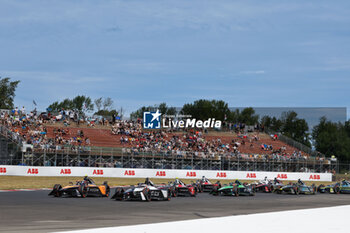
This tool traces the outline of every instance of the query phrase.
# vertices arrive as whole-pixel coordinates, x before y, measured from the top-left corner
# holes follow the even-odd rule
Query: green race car
[[[317,191],[321,193],[331,193],[335,194],[346,193],[350,193],[350,182],[345,180],[342,181],[334,184],[328,185],[326,186],[322,184],[318,187]]]
[[[220,195],[225,196],[254,196],[255,194],[255,189],[254,185],[252,185],[244,183],[244,184],[238,180],[235,181],[235,182],[220,188],[215,187],[210,193],[211,194],[216,196]]]
[[[312,194],[312,195],[316,194],[317,190],[316,186],[314,184],[310,186],[307,185],[299,179],[297,183],[291,183],[287,185],[281,187],[274,190],[275,193],[280,194],[286,193],[287,194],[293,194],[297,195],[302,194],[307,194],[305,195]]]

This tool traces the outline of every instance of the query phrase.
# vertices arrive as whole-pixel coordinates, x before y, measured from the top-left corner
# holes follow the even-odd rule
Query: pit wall
[[[159,178],[172,179],[176,178],[183,179],[199,179],[203,176],[209,179],[223,179],[232,180],[236,179],[251,180],[261,180],[265,178],[272,179],[276,177],[281,180],[296,180],[300,179],[304,181],[332,181],[332,173],[304,173],[282,172],[247,171],[231,171],[209,170],[182,170],[160,169],[109,168],[87,167],[58,167],[14,166],[0,166],[0,176],[43,176],[54,177],[73,176],[77,177],[81,176],[100,177],[129,178],[143,178],[147,177],[152,178]]]

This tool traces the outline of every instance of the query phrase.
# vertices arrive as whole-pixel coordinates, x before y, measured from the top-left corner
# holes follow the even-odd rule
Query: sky
[[[27,109],[33,108],[33,100],[37,102],[39,110],[45,110],[50,103],[79,95],[86,95],[94,99],[101,97],[111,97],[114,101],[114,108],[123,107],[129,113],[144,105],[152,105],[165,102],[169,105],[178,107],[198,99],[220,99],[235,107],[346,107],[350,110],[350,1],[324,1],[320,0],[300,1],[267,0],[221,1],[194,0],[160,1],[148,0],[102,1],[34,1],[0,0],[0,77],[8,77],[21,81],[16,92],[15,106],[25,105]]]

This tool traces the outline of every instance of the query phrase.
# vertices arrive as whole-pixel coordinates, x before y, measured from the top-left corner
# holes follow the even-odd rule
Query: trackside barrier
[[[0,166],[0,176],[50,176],[54,177],[67,176],[88,176],[95,177],[136,178],[143,178],[147,177],[154,178],[163,178],[172,179],[176,178],[187,179],[199,179],[204,176],[210,179],[228,179],[261,180],[265,178],[272,179],[276,177],[282,180],[296,180],[301,179],[305,181],[332,181],[332,173],[301,173],[279,172],[265,172],[243,171],[195,170],[181,170],[159,169],[141,169],[115,168],[81,167],[47,167],[25,166]]]

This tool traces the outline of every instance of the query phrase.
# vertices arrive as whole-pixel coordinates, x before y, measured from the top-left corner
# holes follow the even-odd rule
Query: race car
[[[264,192],[268,193],[272,192],[276,189],[278,189],[282,187],[283,185],[283,183],[279,180],[276,178],[273,180],[269,180],[266,176],[264,180],[261,180],[255,184],[255,191],[258,192]]]
[[[171,197],[171,193],[169,188],[166,186],[158,187],[151,181],[147,178],[146,177],[145,183],[139,183],[139,184],[135,186],[123,187],[117,187],[115,193],[111,198],[116,200],[123,201],[150,201],[154,200],[163,201],[169,201]]]
[[[110,193],[110,188],[106,181],[101,185],[96,185],[92,179],[86,176],[85,176],[83,180],[81,181],[77,181],[74,186],[72,182],[67,186],[62,187],[60,184],[55,184],[52,191],[47,195],[51,195],[55,197],[80,197],[84,198],[88,196],[103,197],[108,197]]]
[[[273,190],[278,194],[283,194],[283,193],[299,195],[300,194],[313,194],[313,195],[317,193],[317,189],[315,185],[308,186],[303,182],[299,179],[297,183],[291,183],[280,188]]]
[[[197,193],[198,187],[195,183],[193,183],[189,185],[187,185],[182,181],[176,178],[174,182],[169,182],[169,185],[172,196],[176,197],[177,196],[188,196],[195,197]]]
[[[343,181],[337,183],[325,186],[326,185],[321,184],[317,189],[318,192],[323,193],[331,193],[335,194],[346,193],[350,193],[350,182],[345,180],[341,180]]]
[[[204,175],[201,180],[197,180],[196,185],[194,186],[198,187],[198,192],[211,192],[215,187],[220,188],[221,188],[221,184],[220,181],[218,181],[215,183],[211,183],[209,179],[207,179]]]
[[[221,188],[215,188],[209,193],[216,196],[218,195],[227,196],[254,196],[255,194],[255,186],[256,185],[252,184],[243,183],[238,180],[235,181],[235,182]]]

